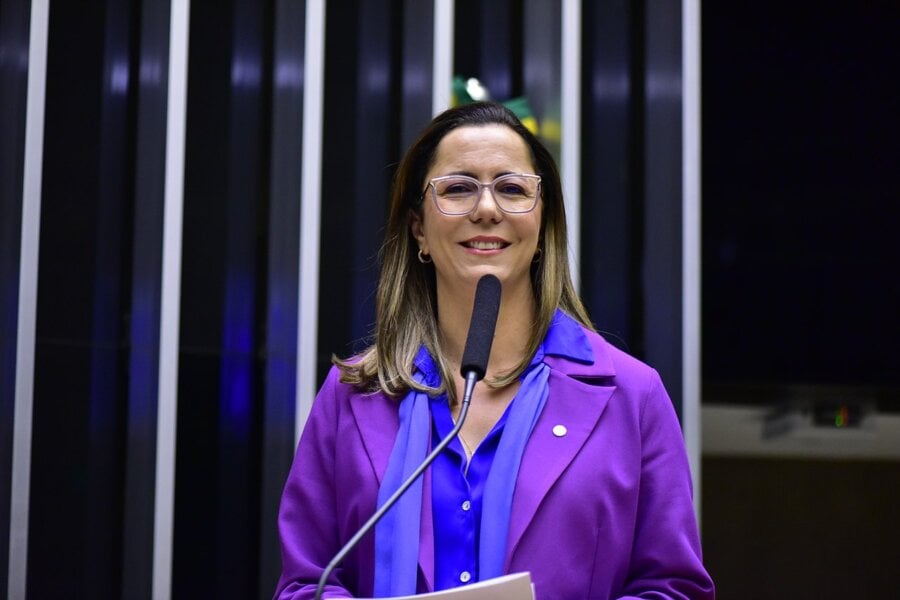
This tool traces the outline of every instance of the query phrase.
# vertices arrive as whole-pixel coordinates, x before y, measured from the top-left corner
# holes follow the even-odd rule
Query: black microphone
[[[460,367],[460,373],[466,381],[466,386],[463,398],[464,403],[467,396],[471,397],[470,380],[474,373],[474,378],[471,382],[471,387],[485,376],[499,310],[501,291],[501,284],[497,277],[489,274],[481,277],[478,281],[468,335]]]
[[[338,552],[325,568],[319,580],[315,595],[315,600],[320,600],[325,586],[331,573],[372,529],[446,447],[459,435],[467,415],[475,383],[484,377],[494,335],[500,302],[501,284],[495,275],[485,275],[480,278],[477,285],[471,319],[460,371],[465,380],[465,387],[459,415],[455,427],[434,449],[407,479]]]

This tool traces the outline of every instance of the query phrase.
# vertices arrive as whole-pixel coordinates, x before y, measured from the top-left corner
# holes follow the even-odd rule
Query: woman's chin
[[[445,278],[438,277],[438,283],[447,285],[451,290],[474,289],[480,279],[486,275],[492,275],[498,278],[505,293],[518,285],[530,286],[530,272],[511,273],[509,269],[502,266],[485,264],[475,266],[456,273],[449,277]]]

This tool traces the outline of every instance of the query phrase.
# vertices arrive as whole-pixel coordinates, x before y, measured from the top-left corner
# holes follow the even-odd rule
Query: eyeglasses
[[[530,174],[508,174],[499,177],[488,183],[482,183],[476,179],[462,175],[453,175],[434,178],[429,183],[436,208],[445,215],[456,216],[468,215],[476,208],[485,188],[489,189],[494,200],[502,212],[513,214],[528,213],[534,209],[540,194],[541,176]]]

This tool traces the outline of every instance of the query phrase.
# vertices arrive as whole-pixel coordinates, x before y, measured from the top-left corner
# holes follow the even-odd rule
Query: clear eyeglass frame
[[[511,173],[499,177],[488,183],[483,183],[474,178],[463,175],[449,175],[431,179],[422,195],[424,197],[430,186],[432,199],[437,210],[446,216],[465,216],[470,214],[477,208],[485,188],[489,189],[496,205],[503,212],[509,214],[525,214],[534,210],[540,197],[541,181],[541,176],[533,174]],[[473,186],[470,192],[462,194],[456,194],[457,199],[440,199],[438,191],[440,185],[456,181]],[[510,194],[498,193],[497,186],[504,184],[524,183],[524,192],[530,192],[527,186],[534,185],[533,193],[513,194],[516,198],[526,199],[531,201],[526,205],[517,206],[517,200],[509,198]],[[460,208],[448,208],[456,205]]]

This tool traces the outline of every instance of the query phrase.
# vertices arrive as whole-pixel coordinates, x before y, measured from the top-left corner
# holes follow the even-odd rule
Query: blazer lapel
[[[551,373],[549,384],[551,395],[537,423],[523,455],[519,471],[532,476],[519,478],[514,492],[505,566],[507,570],[518,544],[547,493],[579,452],[594,429],[614,390],[615,386],[597,386],[581,382],[554,369]]]
[[[398,401],[379,394],[352,394],[350,404],[354,419],[373,469],[373,473],[380,486],[387,467],[399,427]],[[434,541],[430,468],[424,473],[423,492],[423,500],[420,527],[419,567],[430,592],[434,587]]]
[[[377,481],[380,486],[386,470],[399,426],[398,401],[387,397],[380,393],[367,394],[361,393],[353,393],[350,399],[351,410]]]

